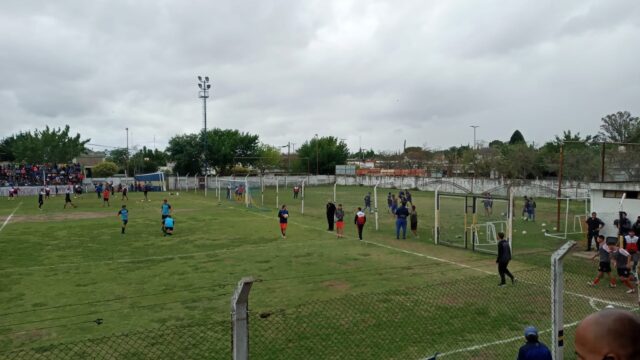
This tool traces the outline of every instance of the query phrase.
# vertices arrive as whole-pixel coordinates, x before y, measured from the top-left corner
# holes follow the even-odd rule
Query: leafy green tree
[[[631,116],[631,114],[627,111],[620,111],[614,114],[609,114],[602,118],[602,123],[600,127],[601,130],[599,136],[602,140],[610,142],[629,143],[640,140],[640,118]]]
[[[127,160],[130,155],[126,148],[115,148],[117,149],[110,150],[106,160],[107,161],[115,163],[118,167],[120,172],[124,173],[125,169],[127,165]],[[129,175],[133,172],[129,171]]]
[[[109,177],[117,173],[118,171],[118,165],[114,163],[109,161],[105,161],[93,167],[92,172],[93,177]]]
[[[320,174],[335,174],[335,165],[341,165],[346,163],[349,153],[347,145],[343,141],[339,141],[336,137],[328,136],[329,137],[314,138],[304,143],[298,150],[298,158],[303,161],[299,161],[295,164],[298,172],[307,172],[307,165],[306,161],[309,161],[311,172],[316,172]]]
[[[501,161],[499,162],[498,169],[503,176],[510,178],[518,178],[523,179],[539,177],[542,174],[543,166],[535,148],[524,143],[515,143],[517,144],[507,146],[503,148]]]
[[[233,166],[238,165],[246,166],[256,164],[260,156],[260,145],[258,136],[247,133],[243,133],[236,130],[215,128],[211,130],[207,131],[207,158],[208,166],[214,169],[220,174],[226,175],[232,173]]]
[[[188,174],[195,175],[200,173],[202,168],[202,150],[203,150],[201,138],[198,134],[188,134],[184,135],[178,135],[171,138],[166,150],[169,159],[175,161],[174,173],[185,175]]]
[[[26,132],[22,132],[14,136],[10,149],[14,156],[16,161],[32,163],[67,163],[71,161],[76,157],[87,152],[85,146],[91,139],[82,140],[79,133],[74,136],[70,136],[70,129],[67,124],[64,129],[53,129],[46,126],[44,130],[36,130],[32,133],[31,131]]]
[[[237,130],[215,128],[207,131],[207,137],[206,160],[208,168],[216,170],[218,174],[226,175],[231,174],[235,165],[243,166],[254,165],[258,162],[260,155],[259,136],[246,133],[242,133]],[[174,170],[180,174],[202,174],[205,160],[204,151],[204,133],[179,135],[170,139],[167,151],[168,158],[176,162]]]
[[[162,151],[156,150],[152,150],[144,147],[131,156],[129,163],[129,174],[149,173],[158,171],[159,167],[165,165],[167,160],[167,155]]]
[[[357,152],[350,154],[350,157],[356,159],[362,159],[367,160],[372,159],[376,157],[376,153],[373,149],[365,150],[366,149],[362,149]]]
[[[526,142],[523,135],[522,134],[519,130],[515,130],[511,137],[509,141],[509,144],[512,145],[520,143],[526,143]]]
[[[258,151],[258,159],[255,165],[263,174],[265,170],[270,170],[277,169],[281,167],[282,156],[279,148],[270,145],[264,144],[260,144]]]
[[[4,138],[0,143],[0,161],[15,161],[15,157],[12,150],[12,147],[15,142],[15,136],[9,136],[11,137]]]

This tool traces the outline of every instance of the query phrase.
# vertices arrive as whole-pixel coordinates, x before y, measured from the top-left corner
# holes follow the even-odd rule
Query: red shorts
[[[344,221],[340,221],[336,222],[336,228],[341,230],[344,229]]]
[[[280,227],[281,231],[285,231],[287,229],[287,225],[289,224],[285,223],[280,223]]]

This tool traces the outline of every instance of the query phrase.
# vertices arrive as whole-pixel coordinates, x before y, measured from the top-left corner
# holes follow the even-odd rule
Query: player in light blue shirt
[[[123,236],[125,233],[126,226],[128,223],[128,210],[126,209],[126,205],[122,205],[122,207],[119,211],[117,215],[121,217],[122,224],[121,233]]]
[[[173,235],[174,227],[174,219],[170,216],[172,215],[167,215],[167,216],[164,220],[164,236],[170,235],[169,236]]]

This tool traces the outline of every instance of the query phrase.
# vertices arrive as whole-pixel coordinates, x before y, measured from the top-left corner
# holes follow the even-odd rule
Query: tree
[[[375,158],[376,154],[374,150],[372,149],[367,150],[361,149],[359,151],[354,153],[350,154],[350,157],[355,159],[366,160]]]
[[[129,167],[128,171],[130,174],[143,173],[147,173],[156,172],[160,166],[166,165],[167,155],[163,151],[153,150],[144,147],[141,149],[130,158],[129,163]]]
[[[93,176],[96,177],[109,177],[117,173],[118,171],[118,165],[113,162],[107,161],[105,161],[93,167],[92,172]]]
[[[185,135],[178,135],[173,137],[169,140],[169,144],[166,150],[169,158],[175,162],[174,171],[175,173],[184,175],[189,174],[194,175],[201,172],[202,164],[202,143],[198,134],[187,134]]]
[[[226,175],[231,173],[234,166],[238,164],[244,166],[254,165],[258,163],[260,155],[260,149],[259,136],[240,132],[237,130],[215,128],[211,130],[207,131],[207,158],[208,166],[215,169],[220,174]]]
[[[265,170],[272,169],[276,169],[280,167],[282,158],[279,148],[270,145],[264,144],[260,144],[258,151],[258,160],[255,165],[263,174]]]
[[[207,168],[216,170],[218,174],[225,175],[231,174],[234,166],[239,164],[243,166],[254,165],[259,161],[259,136],[246,133],[242,133],[236,130],[214,128],[206,132],[207,142],[206,154]],[[170,141],[166,151],[169,159],[176,162],[174,170],[180,174],[202,174],[204,166],[204,132],[197,134],[190,134],[174,136]]]
[[[516,143],[516,144],[503,147],[502,157],[498,167],[499,172],[504,176],[510,178],[519,178],[523,179],[539,177],[542,174],[543,164],[542,164],[535,148],[524,143]]]
[[[526,143],[526,142],[523,135],[522,134],[519,130],[515,130],[511,137],[509,141],[509,144],[512,145],[520,143]]]
[[[33,132],[22,132],[14,136],[10,149],[14,156],[16,161],[38,164],[43,163],[66,163],[70,162],[76,157],[86,152],[85,146],[91,139],[81,140],[80,134],[77,134],[73,137],[69,135],[70,129],[67,124],[64,129],[52,129],[46,126],[44,130],[36,130]]]
[[[126,148],[115,148],[117,149],[110,150],[106,160],[107,161],[115,163],[118,167],[120,171],[124,173],[125,169],[127,165],[127,161],[129,156],[128,152]],[[133,172],[129,171],[128,173],[130,174]]]
[[[15,142],[15,136],[9,136],[11,137],[4,138],[0,143],[0,161],[15,161],[15,157],[12,150],[12,147]]]
[[[304,143],[297,151],[299,160],[296,165],[296,169],[300,172],[307,172],[307,164],[313,173],[314,169],[319,174],[335,174],[335,166],[345,164],[349,154],[347,144],[330,135],[330,137],[314,138]],[[309,160],[309,164],[305,163]]]
[[[628,111],[620,111],[614,114],[609,114],[602,118],[602,123],[600,127],[599,137],[603,140],[608,142],[629,143],[637,141],[640,141],[640,119],[637,117],[632,117]]]

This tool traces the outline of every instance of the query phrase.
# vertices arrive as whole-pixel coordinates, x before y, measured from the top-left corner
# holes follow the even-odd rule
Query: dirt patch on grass
[[[349,283],[343,281],[335,280],[329,280],[331,281],[327,281],[323,282],[323,285],[328,288],[341,292],[345,292],[349,290],[351,287]]]
[[[77,212],[73,212],[50,214],[26,215],[13,216],[11,219],[11,223],[22,222],[38,222],[61,221],[69,220],[90,219],[96,219],[110,217],[115,216],[110,212]],[[0,221],[4,221],[3,217]]]

